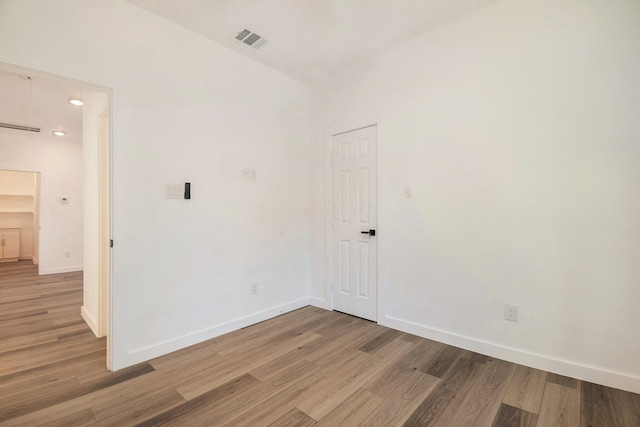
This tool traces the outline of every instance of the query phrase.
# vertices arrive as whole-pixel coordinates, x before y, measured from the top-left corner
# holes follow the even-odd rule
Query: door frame
[[[377,314],[377,323],[381,323],[385,312],[385,295],[383,288],[382,271],[384,248],[384,229],[381,225],[384,218],[380,209],[381,195],[379,190],[380,174],[380,153],[381,127],[379,119],[365,118],[344,123],[326,128],[324,139],[324,163],[325,167],[324,186],[325,190],[324,209],[324,228],[325,232],[324,245],[324,301],[313,300],[319,306],[329,310],[334,310],[333,291],[333,249],[334,245],[333,224],[333,136],[369,127],[376,126],[376,142],[377,146],[375,159],[377,170],[376,184],[377,202],[377,215],[378,219],[376,232],[377,244],[377,282],[376,286]]]
[[[105,201],[109,204],[106,209],[108,213],[106,220],[108,229],[109,240],[113,238],[113,217],[112,208],[113,204],[112,187],[112,179],[113,163],[112,159],[113,145],[113,92],[111,88],[104,86],[72,78],[13,64],[6,63],[0,61],[0,70],[13,73],[31,75],[66,82],[88,89],[104,93],[108,98],[108,108],[107,137],[105,143],[107,143],[105,165],[108,176]],[[106,352],[107,368],[112,371],[113,341],[113,291],[112,275],[113,270],[112,261],[112,250],[108,249],[108,279],[104,285],[107,289],[99,288],[99,295],[108,295],[108,304],[104,304],[104,308],[108,308],[105,313],[100,303],[98,325],[102,324],[107,325],[109,331],[101,331],[106,334],[107,350]],[[39,244],[39,262],[42,257],[41,249],[43,245]],[[94,237],[100,243],[100,235]],[[42,243],[42,237],[39,233],[39,242]],[[103,323],[104,316],[106,316],[106,321]]]

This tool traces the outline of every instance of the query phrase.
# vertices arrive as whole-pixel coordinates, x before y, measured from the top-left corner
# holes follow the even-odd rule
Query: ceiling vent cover
[[[240,31],[235,38],[240,41],[253,48],[258,49],[268,42],[267,40],[258,35],[259,34],[254,33],[247,29]]]
[[[34,127],[22,125],[8,123],[4,123],[0,122],[0,128],[15,129],[13,130],[29,131],[37,133],[41,132],[41,128]]]

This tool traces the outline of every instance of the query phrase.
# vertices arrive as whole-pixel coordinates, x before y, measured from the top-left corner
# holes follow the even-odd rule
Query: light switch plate
[[[183,193],[183,186],[180,184],[167,184],[166,187],[166,199],[182,199],[184,194]]]

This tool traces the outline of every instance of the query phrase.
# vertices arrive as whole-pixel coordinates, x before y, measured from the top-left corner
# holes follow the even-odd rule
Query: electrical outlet
[[[516,322],[518,321],[518,307],[517,305],[507,304],[505,302],[504,309],[504,316],[505,320]]]
[[[259,291],[258,282],[252,282],[251,285],[251,294],[258,294]]]
[[[70,258],[71,256],[70,252],[66,251],[68,252],[65,252],[65,256],[66,258]]]

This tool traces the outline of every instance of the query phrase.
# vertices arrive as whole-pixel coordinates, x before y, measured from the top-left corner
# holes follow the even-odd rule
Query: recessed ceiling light
[[[76,106],[80,106],[84,105],[84,102],[82,100],[78,99],[70,99],[69,102],[74,105]]]
[[[53,131],[53,134],[56,136],[64,136],[65,134],[65,132],[61,131]]]

